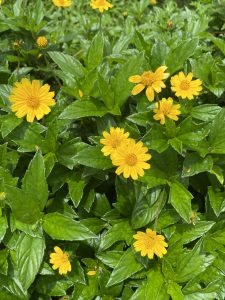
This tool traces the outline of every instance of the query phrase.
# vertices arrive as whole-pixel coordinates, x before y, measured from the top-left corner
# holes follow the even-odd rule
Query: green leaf
[[[110,159],[108,157],[104,156],[102,152],[101,151],[102,146],[87,146],[86,148],[79,152],[76,156],[76,158],[79,164],[94,168],[104,170],[112,168],[112,164]]]
[[[165,300],[169,299],[169,298],[167,294],[164,277],[159,268],[152,268],[148,274],[147,280],[145,288],[145,298],[143,299],[154,300]]]
[[[209,155],[204,158],[202,158],[196,153],[187,153],[187,154],[184,161],[182,173],[182,177],[187,177],[192,176],[199,173],[204,172],[209,172],[212,170],[213,166],[213,158]]]
[[[182,69],[183,68],[185,63],[189,57],[193,55],[198,45],[198,39],[194,38],[195,39],[191,39],[184,41],[182,41],[175,49],[171,50],[167,56],[165,65],[168,67],[168,71],[169,71],[171,75],[180,69]]]
[[[201,120],[207,122],[214,120],[215,116],[219,113],[221,109],[222,108],[215,104],[202,104],[204,105],[199,105],[192,108],[191,112],[191,116],[196,119]]]
[[[75,181],[75,180],[70,179],[68,182],[69,189],[69,193],[75,207],[78,207],[83,195],[83,191],[86,184],[84,180]]]
[[[7,275],[8,267],[8,263],[7,259],[9,252],[9,250],[7,249],[2,249],[4,250],[0,250],[0,273],[6,275]]]
[[[46,204],[48,197],[48,187],[45,176],[45,166],[43,157],[40,151],[37,151],[37,152],[34,157],[31,161],[23,179],[22,191],[33,201],[36,202],[38,206],[41,212],[44,208]]]
[[[88,51],[87,60],[87,64],[89,69],[92,69],[96,67],[101,64],[103,58],[104,40],[103,36],[101,31],[99,31],[93,39],[91,43],[90,47]]]
[[[181,290],[183,288],[175,282],[170,282],[167,287],[167,292],[171,297],[174,300],[185,300],[185,298]]]
[[[0,119],[1,127],[1,133],[3,138],[4,138],[10,133],[23,122],[23,119],[19,118],[18,118],[13,114],[9,114],[4,116],[3,115]]]
[[[7,162],[7,143],[0,145],[0,166],[4,167],[5,168],[6,168]]]
[[[8,227],[8,225],[7,220],[5,216],[0,216],[0,242],[2,241],[5,235],[6,231]]]
[[[136,113],[131,115],[127,117],[128,120],[140,126],[146,127],[147,123],[149,123],[151,119],[151,115],[153,115],[149,112],[138,112],[140,113]]]
[[[59,117],[59,118],[63,119],[74,120],[79,119],[85,117],[101,117],[108,113],[108,109],[102,104],[100,103],[89,101],[76,100],[75,102],[71,104],[63,111]]]
[[[132,213],[131,220],[132,228],[136,229],[139,228],[146,226],[148,224],[153,221],[160,212],[165,204],[167,197],[165,190],[166,189],[160,190],[155,190],[153,189],[146,195],[142,198],[140,196],[137,200]]]
[[[119,107],[120,107],[125,103],[127,99],[131,94],[131,90],[133,85],[135,84],[130,83],[128,80],[130,76],[138,74],[140,70],[140,66],[142,65],[143,61],[143,55],[142,53],[134,57],[128,59],[128,60],[125,64],[121,66],[114,79],[112,83],[112,89],[114,90],[115,100],[115,104]]]
[[[59,67],[64,73],[69,74],[74,77],[80,77],[84,75],[84,68],[80,62],[75,58],[67,54],[65,54],[61,52],[51,51],[53,52],[48,52],[48,53],[51,58]]]
[[[189,223],[191,212],[191,200],[193,197],[192,195],[181,183],[177,182],[173,182],[170,187],[170,193],[169,198],[170,202],[181,217],[188,223]]]
[[[223,108],[216,116],[213,122],[210,130],[209,139],[211,153],[221,154],[225,154],[225,134],[224,130],[220,130],[225,126],[225,108]]]
[[[113,225],[111,229],[109,229],[107,233],[102,237],[99,248],[99,251],[101,251],[105,250],[118,241],[127,241],[125,242],[129,245],[131,242],[133,238],[133,231],[129,223],[129,221],[125,220],[123,221],[119,221],[115,224]]]
[[[16,247],[17,261],[17,276],[21,283],[23,284],[24,288],[28,289],[34,280],[38,272],[44,255],[45,245],[44,239],[33,237],[29,235],[23,234],[21,234]]]
[[[210,203],[217,217],[223,212],[225,211],[225,192],[215,191],[212,186],[209,186],[208,189],[208,195]]]
[[[104,103],[109,110],[111,110],[113,108],[114,104],[114,93],[110,85],[104,77],[100,74],[98,74],[98,86],[100,95]]]
[[[136,273],[142,270],[144,268],[143,267],[140,263],[136,261],[135,257],[131,249],[128,249],[121,258],[111,274],[111,275],[107,284],[107,287],[117,284],[124,281],[131,276]]]
[[[54,239],[65,240],[71,241],[75,240],[79,241],[80,240],[84,240],[92,238],[96,238],[96,237],[88,228],[83,225],[78,221],[76,221],[62,214],[56,213],[49,213],[44,216],[43,221],[43,227],[44,231]]]

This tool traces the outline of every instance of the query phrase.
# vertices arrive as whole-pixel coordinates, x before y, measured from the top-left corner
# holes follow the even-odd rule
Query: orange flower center
[[[34,109],[38,108],[40,104],[39,97],[31,95],[27,98],[27,103],[30,108]]]
[[[105,0],[98,0],[98,1],[97,5],[102,6],[106,5],[105,4]]]
[[[142,82],[144,85],[151,86],[155,81],[155,74],[151,72],[144,72],[141,77],[142,77]]]
[[[188,90],[190,87],[190,82],[186,79],[184,80],[182,80],[180,84],[180,88],[183,90]]]
[[[61,263],[64,264],[68,262],[68,255],[64,253],[64,255],[63,253],[61,257],[60,260],[61,258]]]
[[[112,148],[117,148],[120,144],[120,140],[118,138],[114,138],[111,140],[111,144]]]
[[[144,242],[146,248],[148,249],[152,249],[152,248],[155,244],[156,243],[156,239],[152,237],[148,236],[148,238],[147,236]]]
[[[128,154],[125,159],[126,164],[130,166],[134,166],[137,162],[137,156],[135,154],[131,153],[132,154]]]
[[[66,4],[65,3],[65,1],[63,0],[59,0],[59,4],[62,5]]]

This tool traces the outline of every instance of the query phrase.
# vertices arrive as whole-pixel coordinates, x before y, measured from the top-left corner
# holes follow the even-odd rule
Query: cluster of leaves
[[[51,2],[40,0],[34,1],[16,0],[2,5],[0,12],[0,129],[0,242],[0,299],[49,299],[65,296],[74,300],[108,299],[135,300],[149,299],[222,300],[225,296],[225,194],[224,186],[225,166],[225,110],[224,106],[225,74],[224,56],[225,52],[224,31],[224,1],[195,1],[187,6],[169,0],[152,7],[147,0],[112,1],[114,8],[102,16],[100,29],[98,13],[91,9],[88,1],[74,1],[73,7],[62,10],[55,7]],[[202,80],[204,88],[200,96],[192,101],[182,100],[182,114],[177,122],[168,122],[163,126],[153,119],[153,107],[142,94],[131,98],[132,83],[128,81],[129,76],[153,69],[165,64],[171,76],[180,70],[193,71],[195,77]],[[103,131],[111,126],[120,126],[130,132],[132,138],[143,141],[152,155],[151,168],[137,181],[127,180],[117,176],[109,158],[103,156],[99,142]],[[40,121],[30,124],[12,114],[8,98],[13,84],[25,76],[47,82],[56,93],[57,104],[49,115]],[[165,236],[169,245],[167,255],[162,259],[147,260],[133,250],[133,234],[138,230],[154,227]],[[49,266],[49,256],[56,244],[69,254],[73,270],[65,276],[61,276]],[[45,35],[49,42],[48,47],[41,49],[34,43],[39,35]],[[172,96],[168,79],[166,88],[158,97]],[[96,270],[96,276],[87,276],[88,270]],[[79,90],[84,94],[82,99]]]

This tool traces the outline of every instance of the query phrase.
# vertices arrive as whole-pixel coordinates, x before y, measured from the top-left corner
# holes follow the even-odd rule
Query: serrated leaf
[[[221,154],[225,154],[225,134],[224,130],[220,130],[225,126],[225,108],[223,108],[216,116],[213,122],[211,127],[209,136],[210,150],[211,153]]]
[[[95,36],[92,41],[90,47],[88,51],[87,62],[88,68],[91,69],[95,68],[96,67],[101,64],[103,57],[104,40],[103,35],[101,31],[99,31]]]
[[[189,221],[191,213],[191,200],[193,197],[192,195],[181,183],[177,182],[173,182],[170,187],[170,193],[169,198],[170,202],[181,217],[188,223],[189,223]]]
[[[211,172],[211,171],[213,167],[213,158],[209,155],[204,158],[202,158],[196,153],[187,153],[184,161],[182,173],[182,177],[187,177],[192,176],[199,173],[204,172]]]
[[[143,269],[143,265],[136,261],[135,257],[131,249],[128,249],[121,258],[111,274],[111,275],[107,284],[107,287],[117,284],[125,280],[134,274],[142,270]]]
[[[164,277],[159,268],[152,268],[148,274],[147,280],[145,288],[145,298],[143,299],[154,300],[165,300],[169,299],[169,296],[167,294],[166,286],[165,285],[165,281]]]
[[[181,290],[183,288],[180,286],[175,282],[172,282],[168,284],[167,288],[167,292],[171,297],[174,300],[184,300],[185,298]]]
[[[96,238],[96,237],[88,228],[83,225],[78,221],[76,221],[62,214],[56,213],[49,213],[44,216],[43,221],[43,227],[44,231],[54,239],[73,241],[75,240],[79,241],[80,240],[84,240],[92,238]]]

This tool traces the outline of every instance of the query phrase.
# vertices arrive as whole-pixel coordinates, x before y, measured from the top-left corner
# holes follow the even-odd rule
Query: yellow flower
[[[58,7],[70,7],[72,4],[71,0],[52,0],[53,4]]]
[[[93,9],[99,9],[99,12],[102,13],[105,11],[103,10],[108,10],[108,9],[113,7],[113,5],[109,2],[105,0],[91,0],[90,5]]]
[[[128,16],[128,12],[126,11],[125,11],[122,13],[124,17],[127,17]]]
[[[91,270],[87,272],[87,275],[90,276],[95,276],[97,272],[96,270]]]
[[[160,120],[160,124],[165,124],[165,117],[167,117],[175,121],[179,120],[177,116],[181,114],[180,110],[180,104],[173,105],[173,100],[170,96],[168,99],[164,98],[158,103],[155,103],[156,109],[153,110],[155,114],[153,117],[156,120]]]
[[[36,41],[36,42],[38,46],[38,47],[43,48],[47,46],[48,45],[48,41],[45,36],[39,36]]]
[[[9,96],[9,100],[13,103],[11,108],[13,112],[16,112],[16,117],[21,118],[27,116],[27,122],[33,122],[35,118],[40,119],[45,115],[46,115],[51,111],[49,107],[55,105],[55,101],[53,98],[55,94],[54,92],[49,92],[50,87],[47,83],[42,86],[39,80],[33,80],[31,83],[28,79],[24,78],[20,82],[16,82],[14,87],[13,87],[11,95]]]
[[[157,0],[149,0],[149,3],[152,5],[156,5],[157,4]]]
[[[133,89],[131,93],[133,94],[131,95],[136,95],[146,88],[146,95],[149,101],[153,101],[154,99],[154,92],[159,93],[161,92],[162,88],[166,87],[163,81],[164,79],[168,78],[169,74],[170,73],[164,73],[167,68],[166,66],[161,66],[154,72],[150,71],[146,71],[141,75],[136,75],[129,77],[129,81],[137,84]]]
[[[164,236],[160,235],[159,235],[154,231],[150,229],[146,229],[146,233],[144,232],[138,231],[133,237],[138,241],[135,241],[133,245],[134,245],[135,251],[139,252],[140,251],[141,252],[141,256],[145,256],[147,255],[149,259],[153,259],[154,254],[159,257],[162,258],[167,252],[168,251],[164,248],[169,246],[168,245],[165,241],[165,240]]]
[[[54,249],[55,252],[51,253],[50,256],[50,263],[54,265],[52,267],[54,270],[59,269],[59,275],[66,274],[71,271],[71,265],[69,259],[68,254],[63,252],[58,246],[55,246]]]
[[[179,72],[179,74],[172,77],[171,80],[171,85],[172,85],[171,89],[173,92],[177,92],[174,94],[178,97],[180,97],[183,99],[187,98],[190,100],[194,98],[193,96],[195,96],[199,95],[199,94],[202,89],[202,81],[198,79],[196,80],[192,80],[193,76],[194,75],[190,72],[185,78],[185,76],[183,72]]]
[[[119,167],[116,170],[116,174],[119,175],[122,173],[125,178],[131,177],[132,179],[137,180],[139,176],[143,176],[144,174],[144,169],[149,169],[151,165],[145,162],[152,158],[151,157],[151,156],[148,152],[148,148],[144,147],[142,142],[140,140],[137,144],[133,139],[129,139],[126,143],[124,143],[115,151],[111,154],[112,164]]]
[[[80,98],[82,98],[84,95],[83,91],[79,89],[78,93],[79,93]]]
[[[122,128],[116,127],[118,128],[111,127],[110,129],[110,133],[109,133],[106,131],[103,132],[103,135],[104,139],[102,139],[101,138],[100,143],[104,145],[104,146],[101,151],[102,151],[105,156],[111,155],[116,149],[124,143],[128,141],[129,132],[124,133],[124,129]]]

